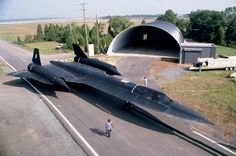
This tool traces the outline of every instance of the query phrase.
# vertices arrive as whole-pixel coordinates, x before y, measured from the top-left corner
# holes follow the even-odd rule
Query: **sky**
[[[45,18],[60,17],[64,18],[69,17],[78,18],[82,18],[82,7],[81,3],[85,3],[86,17],[104,16],[111,15],[122,15],[145,14],[163,14],[166,10],[170,9],[179,15],[184,14],[190,13],[191,11],[202,10],[206,9],[211,10],[223,11],[225,8],[230,7],[236,6],[236,0],[96,0],[98,1],[92,0],[40,0],[33,1],[35,0],[0,0],[0,19],[14,19],[37,18]]]

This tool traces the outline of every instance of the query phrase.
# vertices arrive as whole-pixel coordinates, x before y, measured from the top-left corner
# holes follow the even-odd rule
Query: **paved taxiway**
[[[89,87],[82,87],[72,86],[76,91],[74,94],[65,92],[49,90],[50,88],[45,89],[43,86],[37,86],[42,93],[61,111],[77,130],[83,136],[99,155],[211,155],[199,147],[198,147],[176,136],[173,132],[159,124],[150,120],[134,111],[125,111],[122,107],[123,101],[111,97]],[[0,41],[0,55],[15,68],[18,70],[25,69],[27,65],[31,60],[32,54],[25,51],[20,48],[10,45],[4,42]],[[114,124],[114,129],[110,139],[104,136],[104,123],[107,118],[111,118]],[[23,81],[17,85],[25,85],[26,89],[30,87]],[[32,93],[32,89],[27,89]]]
[[[11,156],[15,155],[22,156],[36,156],[40,155],[49,156],[63,156],[67,155],[70,156],[81,155],[81,156],[85,155],[84,151],[81,149],[71,137],[70,135],[56,118],[47,107],[43,101],[36,95],[31,87],[22,83],[22,81],[2,74],[0,77],[0,156]],[[5,66],[4,67],[5,72],[10,72],[11,70]],[[10,81],[10,84],[5,83]]]

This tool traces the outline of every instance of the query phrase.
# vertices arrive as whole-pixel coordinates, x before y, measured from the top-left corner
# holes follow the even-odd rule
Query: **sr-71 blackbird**
[[[146,114],[158,118],[159,114],[192,120],[204,123],[211,123],[210,121],[199,113],[194,111],[179,103],[172,100],[165,94],[163,92],[146,87],[130,82],[128,82],[113,76],[114,75],[121,75],[118,71],[116,67],[110,64],[94,59],[87,57],[78,45],[74,44],[73,43],[73,47],[75,54],[74,62],[70,62],[50,61],[50,64],[42,66],[40,59],[39,50],[37,49],[34,50],[32,61],[28,66],[28,70],[10,73],[11,77],[12,76],[29,79],[37,81],[41,83],[49,85],[58,86],[62,88],[67,91],[72,91],[70,87],[73,83],[86,85],[94,88],[124,101],[125,106],[137,108]]]

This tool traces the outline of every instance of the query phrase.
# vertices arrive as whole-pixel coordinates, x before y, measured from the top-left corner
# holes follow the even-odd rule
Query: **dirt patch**
[[[157,82],[157,83],[161,88],[164,87],[163,84],[164,83],[168,81],[174,80],[180,76],[183,73],[187,71],[187,67],[189,67],[189,65],[178,64],[173,62],[161,61],[160,59],[156,59],[155,63],[153,64],[149,70],[149,75],[153,77]]]
[[[98,60],[103,61],[110,64],[115,65],[123,58],[119,56],[110,56],[104,55],[100,54],[102,55],[96,55],[95,58],[100,59]]]

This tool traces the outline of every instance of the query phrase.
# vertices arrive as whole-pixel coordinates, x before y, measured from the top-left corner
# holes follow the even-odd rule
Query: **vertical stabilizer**
[[[73,48],[75,55],[79,58],[87,58],[87,57],[83,51],[78,44],[73,44]]]
[[[41,66],[41,62],[40,58],[39,49],[35,48],[34,47],[34,51],[32,61],[34,63]]]

